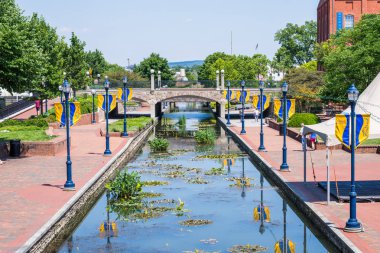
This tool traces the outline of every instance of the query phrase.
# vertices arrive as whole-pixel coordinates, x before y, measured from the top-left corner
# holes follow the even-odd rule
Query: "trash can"
[[[10,151],[9,155],[12,157],[19,157],[21,153],[21,141],[19,140],[10,140]]]

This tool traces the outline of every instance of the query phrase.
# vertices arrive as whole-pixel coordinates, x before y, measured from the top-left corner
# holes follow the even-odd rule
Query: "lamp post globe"
[[[67,179],[64,185],[64,190],[70,191],[75,190],[75,184],[72,179],[72,163],[70,155],[70,121],[68,115],[70,115],[69,96],[70,90],[71,90],[69,82],[65,79],[63,85],[62,89],[64,93],[65,97],[65,111],[64,109],[65,115],[66,136],[67,150],[67,156],[66,165]]]
[[[246,134],[245,125],[244,115],[245,105],[245,98],[246,100],[245,92],[244,87],[245,89],[245,83],[244,79],[241,83],[241,91],[240,100],[242,104],[242,106],[241,111],[242,109],[241,116],[241,120],[242,128],[240,133],[241,135],[245,135]]]
[[[260,105],[260,145],[258,151],[262,152],[266,151],[264,144],[264,140],[263,125],[263,107],[264,105],[263,100],[263,96],[264,82],[261,80],[259,81],[260,97],[259,101]]]
[[[349,195],[350,197],[350,217],[346,223],[344,231],[349,232],[362,232],[363,230],[361,223],[357,221],[356,212],[356,197],[357,195],[355,187],[355,155],[356,137],[355,133],[356,129],[356,116],[355,109],[357,101],[359,96],[359,92],[353,83],[347,91],[348,100],[349,100],[351,108],[351,112],[350,116],[351,120],[351,174],[351,186]]]
[[[283,153],[282,155],[283,159],[282,163],[280,167],[280,171],[284,171],[286,172],[290,171],[287,162],[287,151],[286,142],[287,128],[286,130],[287,124],[287,99],[286,97],[288,89],[288,85],[286,81],[282,84],[283,100],[282,112],[283,120]]]
[[[228,81],[227,84],[227,104],[228,102],[227,107],[227,121],[226,125],[229,126],[231,125],[230,120],[230,102],[231,98],[230,91],[230,81]]]
[[[95,110],[95,100],[96,90],[92,89],[91,91],[92,97],[92,122],[90,123],[94,124],[96,123]]]
[[[126,86],[128,81],[127,76],[124,76],[123,79],[123,98],[124,116],[123,127],[123,131],[121,135],[121,137],[128,137],[127,128],[126,110],[126,104],[128,95],[127,93]]]
[[[106,95],[105,101],[106,103],[106,113],[105,111],[106,117],[106,148],[104,152],[104,155],[107,156],[111,155],[112,153],[110,149],[110,144],[109,127],[109,94],[108,96],[109,85],[110,85],[108,80],[108,76],[105,76],[104,89],[105,87]]]

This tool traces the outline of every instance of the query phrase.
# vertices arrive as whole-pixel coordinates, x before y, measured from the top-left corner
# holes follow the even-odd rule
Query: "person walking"
[[[35,106],[37,114],[38,117],[38,113],[41,106],[41,104],[40,100],[36,100],[35,102]]]
[[[255,115],[256,122],[258,122],[259,112],[259,111],[256,107],[254,111],[254,117]]]
[[[316,133],[311,133],[310,138],[310,139],[312,150],[316,150],[316,143],[317,137]]]
[[[303,150],[305,141],[307,140],[305,140],[304,131],[304,123],[301,123],[301,127],[299,132],[296,137],[296,138],[300,135],[302,136],[301,141],[302,146],[302,150]]]

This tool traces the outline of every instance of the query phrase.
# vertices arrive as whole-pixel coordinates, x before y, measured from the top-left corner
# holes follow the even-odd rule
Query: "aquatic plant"
[[[205,172],[205,175],[225,175],[227,173],[225,169],[222,167],[220,168],[213,168]]]
[[[154,180],[152,181],[145,181],[141,182],[143,186],[156,186],[167,185],[170,183],[166,181],[160,181]]]
[[[215,130],[211,128],[208,128],[204,130],[200,130],[195,133],[195,139],[198,144],[214,144],[214,143],[216,139],[216,135]]]
[[[190,210],[184,208],[185,202],[183,201],[179,198],[178,201],[178,205],[176,205],[175,210],[176,215],[179,216],[183,216],[183,214],[190,211]]]
[[[188,178],[187,183],[194,184],[206,184],[210,183],[206,180],[200,177],[196,177],[196,178],[189,179]]]
[[[142,190],[142,184],[140,180],[140,177],[137,172],[130,172],[125,171],[119,173],[114,180],[106,184],[105,187],[110,192],[111,201],[127,201],[131,202],[136,201],[141,201],[141,196],[140,194]]]
[[[165,194],[161,193],[147,192],[141,192],[140,196],[143,198],[154,198],[163,196]]]
[[[262,246],[258,245],[252,245],[249,244],[245,245],[235,245],[229,249],[228,248],[228,252],[235,253],[249,253],[260,252],[264,252],[268,250],[268,249]]]
[[[204,155],[196,156],[195,159],[232,159],[244,156],[244,154],[210,154],[208,155]]]
[[[186,118],[184,114],[183,116],[181,116],[178,122],[179,126],[185,126],[186,124]]]
[[[191,220],[186,220],[179,222],[180,225],[187,226],[196,226],[212,224],[212,221],[211,220],[195,219],[189,219]]]
[[[169,141],[167,139],[161,138],[154,138],[154,139],[148,142],[150,147],[153,152],[166,152],[169,146]]]

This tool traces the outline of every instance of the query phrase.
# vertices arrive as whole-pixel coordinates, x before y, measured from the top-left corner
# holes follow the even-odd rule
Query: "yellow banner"
[[[278,117],[282,119],[283,119],[283,106],[282,99],[275,99],[274,102],[274,114]],[[295,114],[295,99],[287,99],[287,103],[286,107],[287,111],[287,119],[288,119]]]
[[[350,127],[350,114],[340,114],[336,116],[335,135],[340,142],[347,147],[351,149],[351,141],[350,134],[351,136]],[[357,114],[356,117],[355,143],[355,149],[362,143],[369,138],[370,118],[370,114]]]

